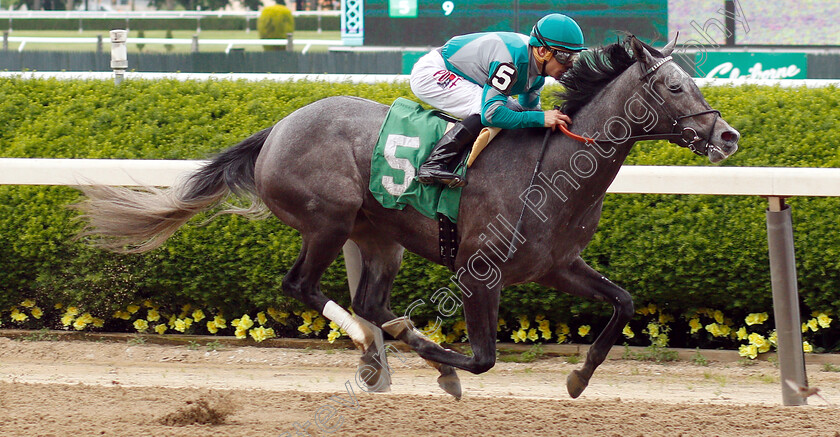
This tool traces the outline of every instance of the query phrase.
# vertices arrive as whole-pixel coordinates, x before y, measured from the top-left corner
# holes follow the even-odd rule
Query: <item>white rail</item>
[[[110,11],[0,11],[0,19],[123,19],[171,19],[221,17],[235,17],[258,18],[260,11],[243,11],[239,12],[229,11]],[[321,11],[292,11],[293,16],[340,16],[340,10],[323,10]]]
[[[618,193],[731,195],[777,197],[813,196],[818,197],[840,197],[840,168],[741,167],[645,166],[624,165],[607,192]],[[0,185],[87,185],[93,183],[107,185],[130,186],[144,185],[169,186],[187,172],[195,170],[206,161],[194,160],[52,159],[20,158],[0,158]]]
[[[342,83],[346,82],[367,84],[382,83],[407,82],[409,75],[381,74],[302,74],[274,73],[270,74],[258,73],[186,73],[164,72],[125,72],[125,80],[134,79],[150,80],[165,79],[188,80],[229,80],[262,81],[266,80],[282,82],[303,80],[336,83]],[[747,79],[694,78],[695,83],[699,86],[734,86],[745,85],[778,86],[785,88],[797,88],[801,87],[816,88],[832,86],[840,87],[840,80],[808,79],[799,80],[789,79],[763,79],[759,80]],[[30,79],[89,80],[111,80],[115,75],[111,72],[18,72],[0,71],[0,78],[9,77]],[[556,81],[550,77],[546,77],[546,85],[556,85]]]
[[[102,41],[95,37],[19,37],[9,36],[8,43],[21,43],[16,50],[21,53],[28,44],[96,44]],[[226,45],[226,53],[235,46],[262,46],[266,45],[279,46],[285,46],[289,43],[287,39],[211,39],[197,39],[198,46],[213,45]],[[195,42],[189,38],[129,38],[126,43],[131,44],[187,45],[191,45]],[[308,51],[310,46],[342,46],[343,42],[339,40],[307,39],[293,39],[294,45],[304,45],[304,51]],[[103,42],[108,42],[106,38]]]

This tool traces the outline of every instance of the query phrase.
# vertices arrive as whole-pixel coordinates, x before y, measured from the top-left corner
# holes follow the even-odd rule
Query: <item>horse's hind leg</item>
[[[596,368],[605,360],[609,351],[615,343],[625,325],[632,317],[634,313],[632,298],[628,292],[611,282],[598,272],[587,265],[581,258],[577,258],[568,268],[557,271],[538,281],[541,285],[548,286],[575,295],[601,301],[606,301],[613,305],[614,311],[608,324],[599,335],[588,351],[583,369],[573,371],[567,378],[567,389],[571,397],[576,398],[583,392]]]
[[[353,303],[353,308],[357,315],[380,326],[389,321],[398,318],[390,309],[390,291],[394,280],[399,270],[403,253],[403,247],[394,242],[378,236],[374,229],[365,233],[361,225],[352,238],[359,247],[362,257],[361,277]],[[438,382],[442,389],[457,398],[461,398],[461,385],[454,368],[450,366],[427,360],[429,364],[440,372]],[[386,360],[375,356],[375,348],[370,348],[362,355],[362,363],[373,371],[367,373],[372,380],[365,383],[375,386],[376,378],[382,377],[381,370],[389,371]],[[431,340],[425,340],[433,344]],[[424,338],[423,334],[417,333]]]

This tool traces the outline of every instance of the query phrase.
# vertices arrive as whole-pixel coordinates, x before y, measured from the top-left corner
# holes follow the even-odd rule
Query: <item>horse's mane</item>
[[[596,48],[582,52],[572,68],[563,75],[559,81],[565,90],[557,94],[564,102],[561,107],[561,111],[571,116],[586,104],[605,86],[635,63],[637,59],[633,56],[631,41],[636,37],[628,34],[623,41]],[[654,57],[662,57],[661,52],[638,40]]]

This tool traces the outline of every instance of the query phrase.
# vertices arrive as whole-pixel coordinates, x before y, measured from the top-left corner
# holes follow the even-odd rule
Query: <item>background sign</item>
[[[752,53],[710,52],[700,51],[695,56],[695,69],[697,77],[720,78],[781,79],[807,79],[807,53]]]
[[[645,42],[663,45],[666,41],[668,17],[668,0],[616,0],[608,2],[593,2],[589,0],[569,0],[561,2],[548,0],[495,1],[491,0],[364,0],[364,46],[395,46],[436,47],[442,45],[451,37],[468,33],[486,31],[514,31],[527,34],[538,20],[549,13],[558,12],[571,16],[579,23],[583,31],[588,46],[595,46],[615,42],[618,35],[616,31],[627,31],[636,35]]]

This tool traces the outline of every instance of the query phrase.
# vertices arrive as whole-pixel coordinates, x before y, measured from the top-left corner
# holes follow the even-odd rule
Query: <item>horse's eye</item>
[[[683,90],[682,85],[678,83],[667,87],[669,90],[669,91],[676,94],[677,93],[681,93]]]

